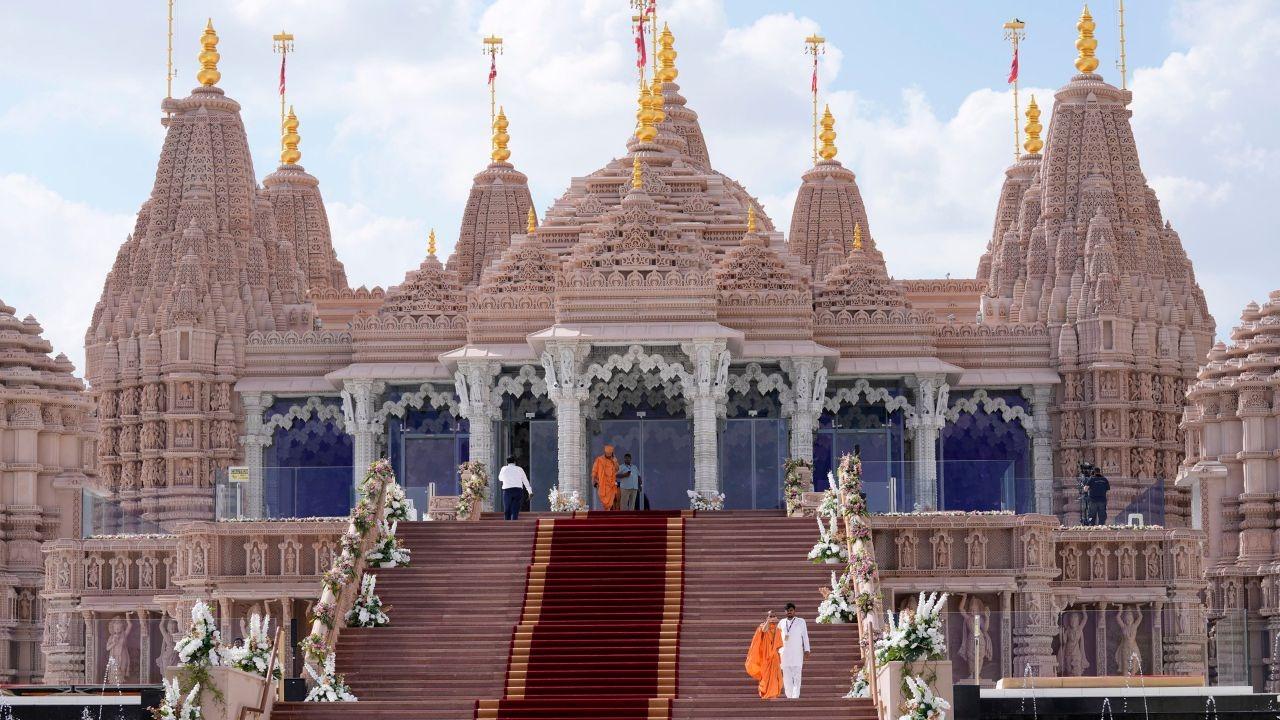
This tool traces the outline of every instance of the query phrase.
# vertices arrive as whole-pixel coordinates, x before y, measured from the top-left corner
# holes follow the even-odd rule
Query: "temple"
[[[821,114],[818,159],[801,177],[786,234],[748,189],[713,166],[714,139],[681,92],[673,32],[660,32],[657,73],[638,95],[635,128],[618,128],[618,157],[571,179],[560,198],[539,213],[517,163],[519,113],[495,115],[490,162],[475,175],[450,258],[438,257],[434,230],[421,263],[394,286],[352,289],[335,253],[318,180],[303,168],[299,116],[289,109],[278,167],[258,184],[238,103],[223,92],[212,23],[201,38],[199,84],[188,97],[164,102],[166,132],[153,186],[111,268],[85,338],[89,391],[76,384],[64,359],[32,361],[0,375],[9,418],[0,433],[19,435],[32,463],[36,432],[57,434],[73,456],[56,475],[4,468],[16,494],[1,520],[45,533],[44,664],[33,665],[30,595],[42,582],[34,536],[21,554],[11,538],[1,571],[18,594],[14,657],[0,658],[8,676],[74,683],[101,676],[135,619],[139,625],[129,679],[158,679],[173,621],[197,599],[211,599],[230,633],[234,617],[263,608],[286,625],[305,615],[352,504],[353,488],[374,459],[387,457],[409,496],[443,520],[457,507],[460,463],[478,460],[491,474],[510,455],[530,473],[533,511],[548,511],[552,488],[593,499],[589,463],[608,443],[635,458],[646,508],[783,511],[786,468],[810,463],[813,490],[822,490],[841,455],[858,454],[872,512],[902,514],[874,521],[888,604],[899,608],[913,592],[941,587],[958,594],[959,608],[1002,612],[991,663],[968,668],[975,675],[1120,673],[1112,651],[1122,629],[1155,673],[1206,673],[1203,552],[1211,561],[1212,608],[1275,607],[1276,577],[1256,573],[1273,555],[1274,444],[1266,329],[1280,314],[1280,299],[1247,309],[1233,347],[1212,348],[1215,328],[1186,252],[1144,177],[1129,119],[1132,94],[1097,75],[1092,18],[1080,18],[1076,72],[1055,95],[1046,135],[1034,99],[1026,111],[1024,153],[1006,170],[990,241],[973,278],[900,280],[889,275],[882,252],[891,245],[839,154],[839,125],[829,109]],[[1107,528],[1080,529],[1078,465],[1097,464],[1113,485]],[[36,327],[0,307],[0,338],[46,353]],[[1087,661],[1062,640],[1089,633]],[[86,533],[70,519],[84,485]],[[23,429],[14,408],[36,406],[33,429]],[[1115,625],[1116,611],[1137,612],[1138,623]]]

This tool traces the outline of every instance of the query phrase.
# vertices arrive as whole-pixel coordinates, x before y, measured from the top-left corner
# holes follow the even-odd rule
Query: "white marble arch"
[[[289,430],[296,422],[314,419],[331,421],[340,429],[345,430],[346,424],[343,411],[340,403],[325,403],[324,398],[317,396],[310,396],[303,403],[293,405],[283,413],[275,413],[252,434],[261,439],[263,448],[274,443],[274,432],[278,429]]]
[[[500,408],[503,395],[509,395],[516,399],[528,394],[538,397],[548,397],[548,391],[546,379],[538,373],[538,369],[531,365],[522,365],[516,373],[509,375],[500,375],[497,379],[493,391],[490,395],[489,405],[495,410]]]
[[[945,412],[947,422],[955,422],[959,417],[961,413],[975,413],[980,410],[986,413],[999,413],[1004,421],[1020,420],[1024,431],[1030,435],[1034,433],[1036,423],[1032,415],[1025,409],[1019,406],[1010,406],[1003,397],[991,398],[986,389],[978,389],[970,397],[957,399]]]
[[[758,362],[748,363],[739,373],[729,372],[727,379],[727,391],[724,399],[719,404],[717,410],[718,416],[722,418],[726,417],[729,409],[733,404],[730,394],[744,395],[751,390],[753,383],[761,394],[777,391],[782,417],[790,417],[795,409],[795,393],[782,372],[766,373]]]
[[[687,387],[692,385],[695,380],[692,373],[685,369],[682,363],[668,361],[661,353],[647,353],[642,345],[630,345],[622,355],[613,354],[604,363],[593,363],[586,368],[582,375],[582,381],[589,383],[593,380],[609,381],[616,372],[629,373],[635,370],[645,373],[655,372],[664,381],[677,379]]]
[[[845,387],[839,388],[827,396],[824,402],[824,410],[837,413],[844,404],[857,405],[861,399],[865,399],[868,403],[880,403],[884,405],[887,411],[891,413],[897,410],[902,410],[907,418],[913,417],[916,413],[915,407],[906,396],[894,396],[885,388],[873,387],[867,379],[858,379],[852,387]]]
[[[388,401],[384,402],[381,408],[375,412],[373,425],[377,434],[382,435],[386,433],[386,421],[391,415],[402,419],[409,409],[420,409],[424,407],[445,408],[456,417],[460,417],[460,408],[452,388],[440,390],[430,383],[422,383],[416,392],[403,394],[396,402]]]

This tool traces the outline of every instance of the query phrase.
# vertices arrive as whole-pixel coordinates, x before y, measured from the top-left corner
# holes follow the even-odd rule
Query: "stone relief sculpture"
[[[959,609],[963,616],[964,633],[960,644],[959,655],[969,665],[971,677],[976,669],[980,676],[983,666],[993,658],[992,639],[990,632],[990,611],[985,602],[976,596],[961,597]],[[977,644],[981,647],[975,647],[975,634],[977,638]]]
[[[132,665],[132,656],[129,644],[129,635],[133,627],[132,617],[127,614],[113,618],[108,623],[108,635],[105,646],[109,672],[108,673],[108,682],[121,683],[126,682],[131,679]],[[114,673],[114,678],[110,677]]]
[[[1116,617],[1116,621],[1120,631],[1120,638],[1115,655],[1117,671],[1124,675],[1142,674],[1143,668],[1141,651],[1137,641],[1137,636],[1142,619],[1141,613],[1135,608],[1130,606],[1122,609]]]
[[[1086,616],[1084,612],[1075,612],[1067,615],[1060,639],[1060,661],[1061,671],[1064,676],[1077,677],[1084,675],[1089,666],[1085,646],[1085,632]]]

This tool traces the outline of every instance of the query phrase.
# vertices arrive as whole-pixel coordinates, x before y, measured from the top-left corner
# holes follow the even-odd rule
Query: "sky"
[[[635,111],[634,49],[626,0],[175,0],[175,97],[193,88],[200,30],[211,17],[221,39],[221,87],[241,104],[259,179],[278,165],[278,61],[270,36],[284,28],[297,36],[288,64],[288,97],[301,121],[303,165],[321,181],[337,251],[353,286],[394,285],[424,257],[428,229],[436,228],[443,256],[452,250],[472,177],[489,162],[487,63],[480,38],[493,33],[504,37],[496,88],[510,122],[512,162],[529,177],[538,216],[578,177],[625,153]],[[1067,1],[658,0],[659,14],[675,34],[682,93],[699,114],[714,167],[746,184],[780,228],[786,229],[801,175],[810,165],[810,68],[802,38],[817,31],[828,38],[820,69],[820,95],[835,115],[839,159],[857,174],[875,238],[895,278],[972,277],[991,233],[998,190],[1013,153],[1012,95],[1006,81],[1011,53],[1000,26],[1015,15],[1028,24],[1021,52],[1021,97],[1035,93],[1049,123],[1053,92],[1071,78],[1079,4]],[[150,190],[163,137],[159,104],[165,93],[166,18],[163,0],[111,3],[71,0],[58,3],[6,2],[0,11],[0,300],[40,320],[55,348],[83,368],[83,336],[112,260]],[[1280,71],[1280,0],[1129,0],[1126,4],[1126,45],[1134,129],[1144,172],[1186,247],[1224,339],[1246,303],[1279,288],[1275,223],[1267,219],[1280,172],[1279,96],[1271,84]],[[1094,2],[1101,74],[1118,85],[1116,0]]]

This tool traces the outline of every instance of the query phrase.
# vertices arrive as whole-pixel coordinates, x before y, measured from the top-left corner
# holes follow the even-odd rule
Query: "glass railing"
[[[326,467],[266,467],[261,470],[261,478],[257,481],[247,476],[220,471],[215,474],[216,516],[218,520],[248,520],[328,517],[347,517],[354,503],[353,471],[351,466],[330,466]]]
[[[85,489],[82,493],[82,525],[81,529],[83,537],[98,537],[118,535],[163,534],[164,532],[159,523],[145,515],[138,501],[124,500],[99,496]]]
[[[1147,478],[1127,478],[1107,477],[1108,489],[1102,502],[1090,501],[1090,492],[1081,477],[1055,478],[1054,485],[1059,497],[1065,495],[1071,499],[1061,508],[1058,514],[1064,525],[1166,525],[1168,492],[1173,482]]]
[[[907,461],[879,461],[863,458],[861,479],[871,512],[910,512],[916,509],[921,495],[921,478],[933,476],[937,509],[951,511],[969,511],[1030,513],[1035,511],[1035,490],[1033,478],[1019,472],[1016,464],[1007,461],[955,460],[924,464]],[[828,484],[826,474],[815,477],[815,489],[824,490]]]

